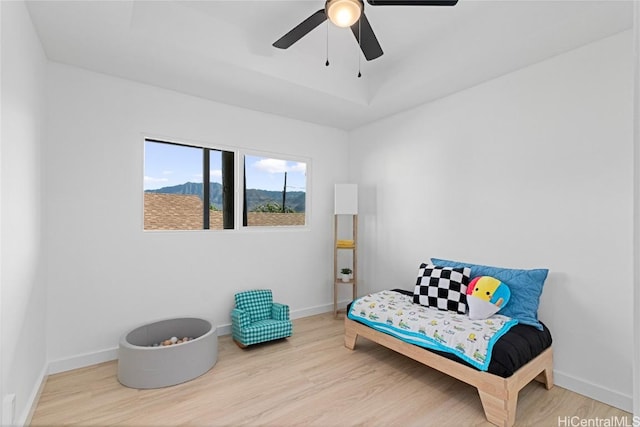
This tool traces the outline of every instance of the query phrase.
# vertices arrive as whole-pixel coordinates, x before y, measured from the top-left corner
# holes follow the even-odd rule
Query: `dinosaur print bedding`
[[[351,304],[348,317],[407,342],[430,349],[451,353],[482,371],[487,371],[491,358],[492,350],[496,341],[518,322],[508,317],[496,314],[485,320],[470,320],[468,316],[413,303],[413,297],[394,291],[387,290],[360,297]]]

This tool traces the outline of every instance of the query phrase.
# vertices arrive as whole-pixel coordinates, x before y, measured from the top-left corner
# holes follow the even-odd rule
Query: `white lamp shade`
[[[356,215],[358,212],[358,191],[357,184],[335,184],[335,214],[341,214]]]
[[[326,13],[328,16],[330,21],[339,27],[343,27],[344,28],[352,26],[360,18],[362,11],[362,5],[360,0],[329,0],[326,4]]]

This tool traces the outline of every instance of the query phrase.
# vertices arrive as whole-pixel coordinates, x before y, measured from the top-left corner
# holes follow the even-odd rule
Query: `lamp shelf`
[[[357,284],[358,280],[357,271],[357,232],[358,218],[357,214],[349,215],[352,219],[351,233],[352,233],[351,239],[346,241],[350,243],[339,243],[344,240],[338,239],[338,218],[343,215],[336,214],[334,217],[334,267],[333,271],[334,283],[333,287],[334,303],[334,318],[340,313],[346,312],[344,309],[338,309],[338,291],[340,285],[352,286],[352,298],[354,301],[357,297]],[[352,259],[350,267],[352,276],[349,281],[344,281],[337,276],[341,269],[338,265],[338,250],[348,250],[352,251]]]

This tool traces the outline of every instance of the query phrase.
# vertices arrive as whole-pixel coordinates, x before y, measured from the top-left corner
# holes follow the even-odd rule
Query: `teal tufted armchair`
[[[289,317],[289,306],[273,302],[272,291],[267,289],[243,291],[235,294],[235,307],[231,312],[233,340],[242,348],[257,343],[288,337],[292,335],[292,323]]]

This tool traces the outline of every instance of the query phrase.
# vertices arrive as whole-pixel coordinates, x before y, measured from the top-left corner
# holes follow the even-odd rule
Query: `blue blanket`
[[[494,315],[484,320],[472,320],[467,316],[413,303],[413,297],[392,291],[382,291],[377,293],[367,295],[354,301],[348,314],[349,318],[365,324],[372,328],[391,335],[409,343],[430,349],[451,353],[482,371],[487,371],[490,362],[493,347],[496,341],[518,322],[503,315]]]

